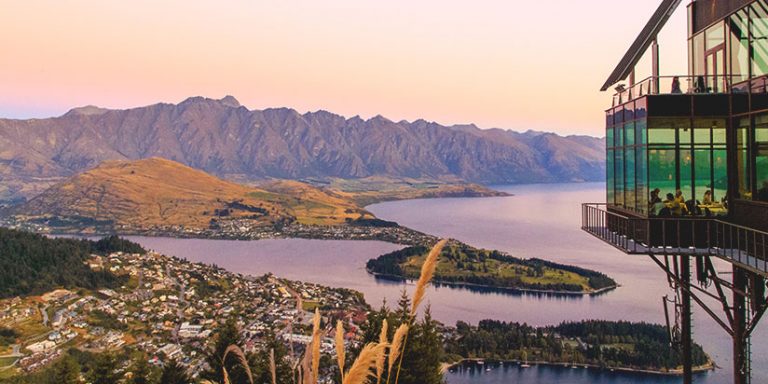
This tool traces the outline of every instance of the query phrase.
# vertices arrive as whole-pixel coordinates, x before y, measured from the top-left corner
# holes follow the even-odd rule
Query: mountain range
[[[132,160],[160,157],[178,162],[228,180],[247,182],[272,178],[287,179],[337,178],[352,179],[378,176],[466,182],[490,184],[603,180],[604,176],[604,139],[585,136],[560,136],[556,134],[529,131],[521,133],[499,129],[480,129],[473,125],[445,126],[424,120],[395,122],[379,116],[365,120],[359,117],[348,118],[325,111],[301,113],[287,108],[248,110],[230,95],[221,99],[191,97],[178,104],[163,103],[123,110],[112,110],[92,106],[76,108],[59,117],[27,120],[0,119],[0,200],[29,199],[57,182],[110,160]]]

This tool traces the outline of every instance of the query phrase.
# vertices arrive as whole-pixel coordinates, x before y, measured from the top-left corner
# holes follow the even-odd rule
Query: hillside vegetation
[[[572,364],[589,364],[602,367],[616,367],[657,371],[666,371],[678,369],[682,364],[681,356],[675,349],[670,347],[667,331],[663,326],[654,324],[620,321],[587,320],[579,322],[566,322],[556,326],[542,327],[534,327],[524,324],[491,320],[483,320],[476,326],[459,321],[456,327],[456,332],[446,340],[446,353],[471,358],[557,362]],[[707,366],[710,360],[700,345],[693,343],[693,366]]]
[[[478,285],[499,288],[577,292],[589,293],[616,286],[615,281],[601,273],[577,267],[559,264],[537,259],[526,260],[512,257],[498,251],[480,250],[462,244],[447,247],[442,251],[435,275],[435,281],[444,283]],[[413,246],[389,253],[368,261],[367,268],[370,272],[391,277],[411,279],[417,278],[420,272],[419,266],[424,262],[429,249],[422,246]]]
[[[121,285],[122,280],[107,271],[93,271],[84,263],[94,254],[104,255],[115,251],[136,252],[146,252],[139,245],[114,237],[105,238],[97,242],[86,240],[59,238],[51,238],[27,232],[12,230],[0,227],[0,298],[6,298],[15,296],[41,294],[56,288],[86,288],[91,289]]]

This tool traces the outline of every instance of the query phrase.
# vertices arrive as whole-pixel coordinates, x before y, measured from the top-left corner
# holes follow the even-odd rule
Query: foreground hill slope
[[[394,122],[380,116],[365,120],[358,117],[347,118],[324,111],[301,114],[291,109],[248,110],[229,95],[221,100],[194,97],[177,104],[159,104],[124,110],[111,110],[93,107],[76,108],[57,118],[21,120],[0,119],[0,199],[30,198],[61,179],[94,167],[105,160],[134,160],[155,157],[167,158],[224,178],[241,182],[269,178],[294,179],[327,177],[349,179],[377,176],[469,181],[482,184],[598,180],[604,177],[603,140],[589,137],[563,137],[552,134],[516,133],[500,130],[482,131],[471,125],[448,127],[422,120]]]
[[[263,189],[248,187],[220,179],[176,162],[160,158],[151,158],[137,161],[108,161],[97,167],[59,183],[24,204],[10,210],[10,214],[67,220],[78,220],[98,226],[126,226],[132,228],[146,228],[162,226],[183,226],[189,228],[207,228],[213,222],[240,218],[248,220],[256,225],[271,226],[295,221],[311,224],[341,224],[348,218],[353,219],[369,215],[350,201],[334,196],[302,183],[295,183],[283,186],[282,193],[274,193]]]

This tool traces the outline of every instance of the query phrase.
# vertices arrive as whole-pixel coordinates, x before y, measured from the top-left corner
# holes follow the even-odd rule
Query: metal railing
[[[605,203],[584,203],[582,207],[582,229],[628,254],[715,256],[740,265],[768,277],[768,233],[751,228],[730,223],[719,219],[698,217],[642,218],[628,216],[608,210]]]
[[[747,80],[746,76],[738,75],[723,75],[695,76],[681,75],[679,76],[652,76],[635,83],[634,85],[627,87],[620,85],[616,87],[616,92],[613,97],[613,107],[617,106],[646,95],[702,94],[724,94],[734,92],[742,92],[746,93],[750,91],[750,85],[743,82]],[[738,84],[738,86],[733,86],[733,84]]]

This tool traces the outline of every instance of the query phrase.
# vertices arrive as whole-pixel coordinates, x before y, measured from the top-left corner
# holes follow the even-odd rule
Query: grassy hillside
[[[61,225],[80,224],[104,227],[119,227],[147,228],[155,226],[182,226],[186,228],[206,228],[214,221],[244,219],[256,225],[273,226],[279,223],[294,222],[309,224],[334,225],[369,215],[350,200],[329,194],[306,184],[295,182],[282,182],[270,184],[271,192],[265,189],[250,187],[223,180],[173,161],[160,158],[152,158],[136,161],[110,161],[58,184],[25,204],[12,210],[12,214],[28,217],[61,220]]]

